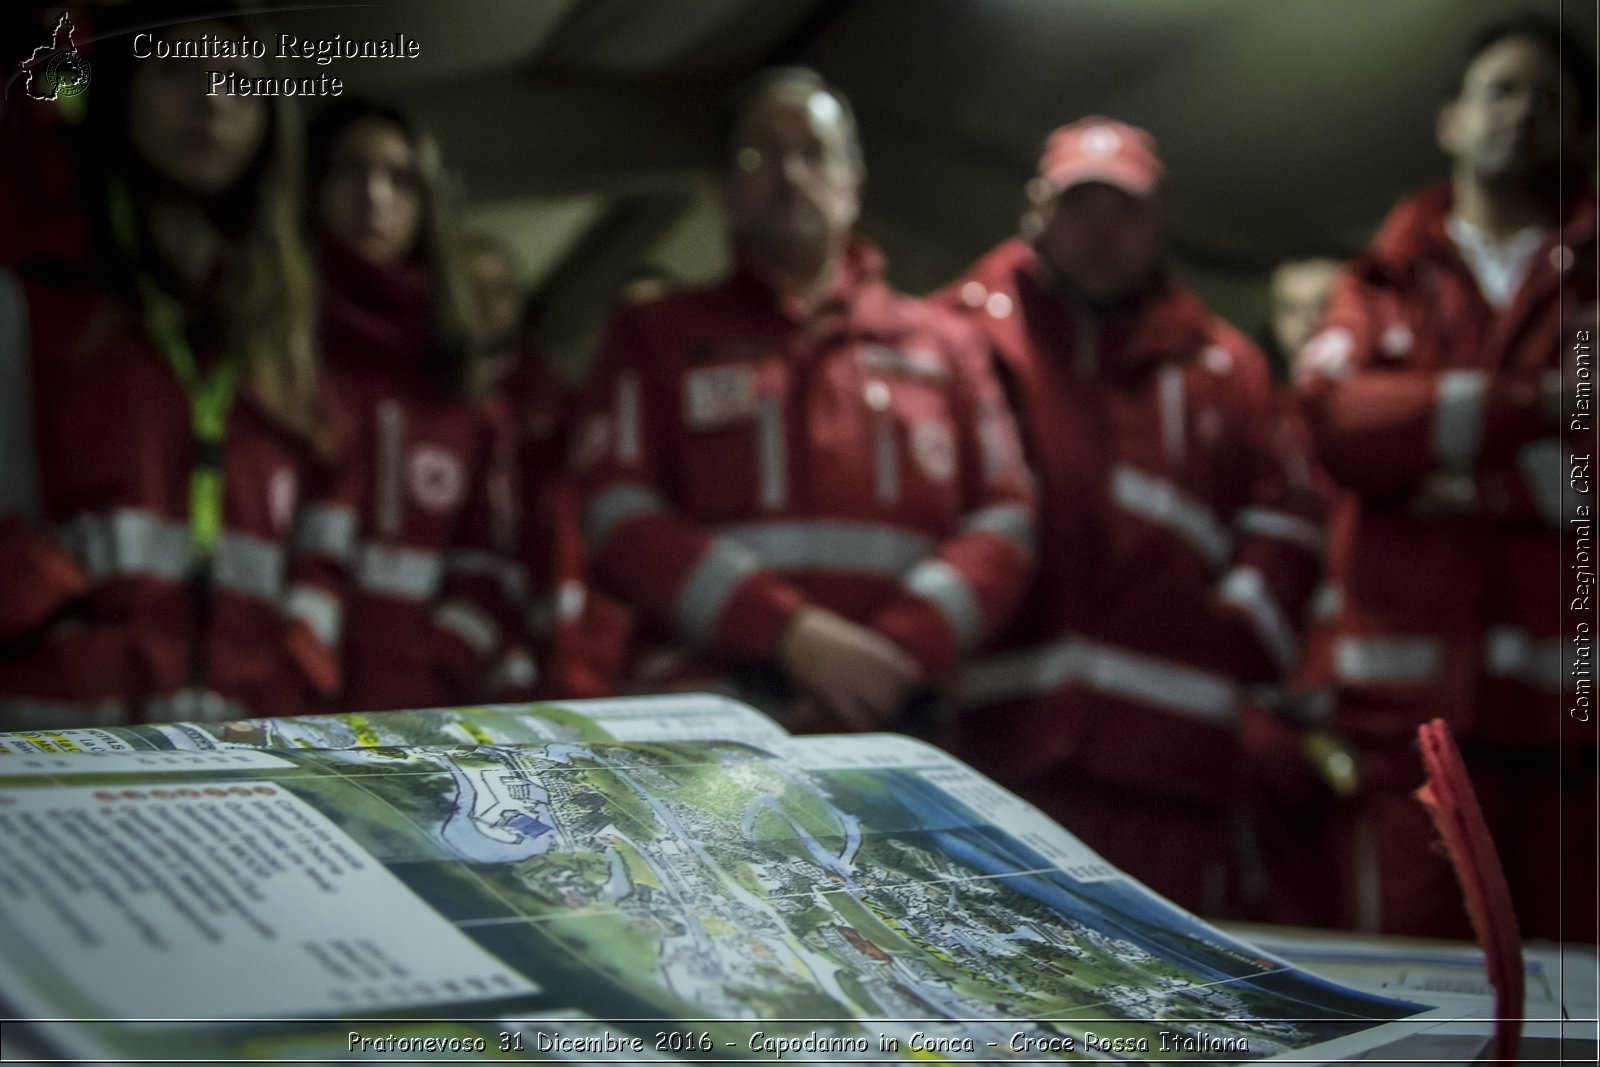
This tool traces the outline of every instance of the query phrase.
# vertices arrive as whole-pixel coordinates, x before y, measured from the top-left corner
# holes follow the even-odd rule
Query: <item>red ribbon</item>
[[[1443,842],[1462,889],[1467,911],[1484,954],[1487,974],[1496,994],[1495,1061],[1515,1062],[1524,1013],[1525,981],[1521,939],[1508,884],[1486,823],[1458,749],[1444,720],[1436,719],[1418,728],[1418,742],[1428,778],[1415,795],[1427,810]]]

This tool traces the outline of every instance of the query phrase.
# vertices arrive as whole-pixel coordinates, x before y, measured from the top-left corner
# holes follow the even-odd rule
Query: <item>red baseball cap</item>
[[[1039,164],[1039,177],[1056,196],[1077,185],[1090,182],[1105,182],[1139,198],[1148,197],[1158,185],[1164,171],[1153,136],[1142,129],[1101,116],[1090,116],[1056,129],[1048,136]]]

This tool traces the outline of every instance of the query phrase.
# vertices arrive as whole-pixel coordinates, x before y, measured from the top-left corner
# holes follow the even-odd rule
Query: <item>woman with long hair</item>
[[[62,248],[0,277],[0,554],[0,729],[291,713],[322,706],[337,686],[338,553],[312,553],[292,563],[288,544],[307,486],[324,480],[330,444],[318,397],[313,279],[298,228],[298,127],[287,99],[206,95],[206,69],[223,64],[251,77],[264,72],[255,60],[135,59],[109,8],[103,20],[80,159],[92,239],[89,249]],[[138,22],[163,42],[240,33],[234,20],[180,21],[193,9],[139,7]]]
[[[352,417],[355,462],[362,487],[360,541],[345,646],[345,708],[369,710],[457,703],[477,698],[484,665],[498,652],[524,578],[509,556],[512,545],[508,444],[479,393],[482,381],[471,305],[454,258],[438,152],[406,114],[380,102],[351,98],[334,104],[312,123],[309,161],[322,290],[321,337],[332,388]]]

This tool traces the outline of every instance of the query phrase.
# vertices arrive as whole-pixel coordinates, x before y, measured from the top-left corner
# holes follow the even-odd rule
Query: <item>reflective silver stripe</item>
[[[1444,471],[1460,474],[1471,474],[1475,470],[1482,441],[1484,418],[1484,404],[1488,381],[1486,372],[1478,370],[1453,370],[1441,372],[1436,389],[1434,418],[1432,430],[1434,455]]]
[[[616,379],[617,459],[625,463],[636,463],[640,455],[640,412],[641,388],[638,375],[633,372],[622,372]]]
[[[368,545],[363,547],[357,573],[357,584],[366,591],[415,600],[430,600],[438,590],[442,573],[442,557],[437,552],[382,545]]]
[[[1339,611],[1343,602],[1342,588],[1335,584],[1326,582],[1319,585],[1313,593],[1308,610],[1309,618],[1319,622],[1333,618]]]
[[[943,560],[931,559],[918,564],[904,579],[905,588],[931,602],[954,634],[957,646],[964,654],[978,645],[983,635],[982,612],[975,592],[962,574]]]
[[[765,392],[760,396],[758,412],[758,455],[760,498],[762,509],[769,511],[781,510],[787,504],[785,428],[781,395],[773,392]]]
[[[1287,541],[1301,546],[1312,552],[1320,554],[1325,547],[1325,534],[1317,524],[1290,514],[1260,507],[1248,507],[1240,510],[1235,517],[1234,525],[1241,535],[1264,536]]]
[[[1274,597],[1262,572],[1255,567],[1241,566],[1231,570],[1220,584],[1219,595],[1222,600],[1236,605],[1246,612],[1263,645],[1268,651],[1282,676],[1288,676],[1299,660],[1299,643],[1294,631]]]
[[[899,498],[899,469],[894,427],[886,416],[879,414],[874,420],[874,459],[876,483],[876,499],[881,506],[892,506]]]
[[[972,707],[1002,700],[1042,696],[1082,676],[1086,654],[1079,642],[1065,640],[1054,644],[1039,646],[973,660],[962,671],[956,684],[956,700],[963,707]]]
[[[691,571],[678,597],[676,615],[680,634],[694,647],[705,647],[711,645],[717,621],[731,596],[745,578],[759,569],[758,559],[750,550],[724,537],[713,540]]]
[[[983,659],[964,670],[958,684],[958,701],[968,707],[1000,700],[1045,695],[1069,683],[1192,719],[1220,725],[1231,724],[1236,718],[1241,692],[1228,678],[1163,659],[1074,636],[1054,643]]]
[[[500,629],[491,618],[466,603],[452,600],[443,604],[434,612],[433,621],[441,629],[459,636],[480,656],[487,656],[499,645]]]
[[[496,667],[490,679],[489,687],[491,692],[502,691],[508,689],[525,689],[534,686],[538,681],[540,674],[537,663],[526,651],[518,650],[504,657]]]
[[[1023,552],[1030,562],[1035,558],[1037,547],[1037,532],[1032,513],[1028,507],[1020,504],[997,504],[984,507],[968,514],[963,520],[961,526],[963,532],[984,531],[993,533],[1013,543]]]
[[[528,634],[537,637],[548,636],[558,623],[568,624],[578,621],[587,607],[587,589],[581,580],[567,579],[559,584],[553,593],[531,598],[523,615]]]
[[[97,577],[131,574],[150,575],[176,581],[186,580],[193,566],[189,525],[145,511],[128,509],[95,515],[80,515],[62,527],[61,540],[88,572]],[[245,533],[224,530],[216,545],[214,563],[217,586],[264,599],[277,599],[282,587],[285,557],[282,546]]]
[[[999,484],[1004,476],[1010,472],[1011,460],[1002,423],[1002,412],[997,397],[985,396],[980,401],[977,411],[977,438],[982,459],[983,478],[986,483],[992,485]]]
[[[1229,725],[1236,717],[1240,693],[1230,679],[1182,665],[1101,645],[1091,655],[1083,681],[1086,687],[1136,700],[1196,719]]]
[[[753,552],[763,566],[785,572],[832,570],[871,574],[898,578],[932,553],[935,543],[933,539],[889,526],[833,520],[801,521],[727,525],[716,532]]]
[[[355,510],[351,507],[309,504],[301,508],[296,518],[292,542],[293,551],[300,554],[313,554],[330,556],[346,562],[354,558],[357,545],[357,528],[358,518]]]
[[[1485,669],[1491,676],[1514,679],[1536,688],[1558,692],[1562,689],[1561,641],[1555,638],[1537,639],[1524,630],[1510,627],[1493,627],[1485,635]]]
[[[168,519],[149,511],[128,509],[105,513],[79,515],[61,529],[62,542],[92,576],[101,577],[123,574],[146,574],[176,580],[183,580],[192,568],[191,535],[187,524]]]
[[[38,488],[38,461],[35,448],[31,354],[26,302],[17,275],[9,269],[0,268],[0,516],[16,516],[37,521],[41,516]]]
[[[1164,452],[1168,465],[1174,469],[1181,469],[1185,458],[1185,401],[1182,371],[1180,367],[1169,364],[1161,370],[1158,382],[1162,437]]]
[[[151,722],[207,722],[226,721],[249,717],[249,711],[242,703],[225,697],[213,690],[187,688],[165,696],[153,698],[145,702],[145,716]]]
[[[555,618],[566,623],[574,622],[581,617],[587,605],[587,590],[582,581],[575,579],[567,579],[559,584],[554,600]]]
[[[377,534],[385,538],[392,538],[398,534],[402,520],[404,475],[402,467],[404,438],[403,413],[398,402],[392,399],[384,399],[377,405]]]
[[[213,563],[213,574],[217,586],[263,599],[276,600],[283,588],[284,554],[282,546],[245,533],[223,532],[217,542]]]
[[[505,597],[513,603],[520,602],[525,595],[527,580],[526,570],[514,561],[496,553],[480,549],[457,549],[451,551],[446,558],[445,568],[451,573],[473,576],[485,576],[494,580],[500,587]]]
[[[1567,472],[1565,458],[1559,439],[1551,437],[1534,441],[1520,448],[1517,458],[1517,463],[1529,493],[1540,515],[1552,526],[1558,526],[1563,522],[1562,483]]]
[[[114,698],[96,701],[84,701],[6,696],[0,698],[0,729],[9,730],[65,728],[118,725],[130,720],[127,707],[122,701]]]
[[[666,512],[669,506],[659,493],[651,487],[637,483],[620,483],[602,491],[589,500],[583,511],[583,540],[590,551],[599,551],[617,528],[630,519],[640,514]]]
[[[1126,465],[1117,465],[1111,475],[1111,492],[1113,500],[1124,508],[1153,522],[1170,527],[1193,543],[1213,568],[1220,568],[1232,555],[1232,540],[1224,528],[1219,525],[1210,509],[1189,497],[1170,482]]]
[[[342,622],[342,610],[339,600],[329,593],[314,586],[302,583],[294,583],[286,592],[283,603],[283,611],[288,617],[304,622],[321,643],[331,648],[337,647],[340,641]]]
[[[1406,636],[1358,637],[1345,636],[1337,639],[1334,646],[1334,674],[1339,680],[1349,682],[1388,682],[1425,683],[1436,678],[1442,666],[1444,647],[1442,642],[1434,638]]]

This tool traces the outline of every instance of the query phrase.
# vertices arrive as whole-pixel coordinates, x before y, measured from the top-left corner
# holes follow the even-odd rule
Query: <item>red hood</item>
[[[333,366],[369,366],[400,373],[423,369],[435,347],[436,333],[431,275],[426,267],[415,264],[388,266],[374,264],[355,254],[335,239],[321,241],[319,263],[322,287],[322,338],[326,360]]]

